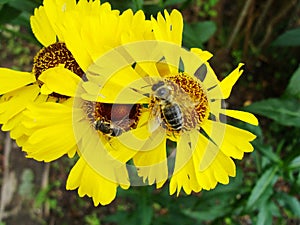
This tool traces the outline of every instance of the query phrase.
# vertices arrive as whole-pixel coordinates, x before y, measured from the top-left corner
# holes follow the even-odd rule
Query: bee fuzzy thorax
[[[183,73],[179,73],[179,74],[168,76],[162,80],[152,85],[152,95],[149,107],[152,111],[152,113],[161,118],[163,127],[170,133],[174,134],[190,130],[200,126],[203,120],[208,117],[208,102],[207,97],[199,82],[193,78]]]

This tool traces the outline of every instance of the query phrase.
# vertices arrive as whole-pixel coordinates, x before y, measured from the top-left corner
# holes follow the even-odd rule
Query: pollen
[[[40,86],[44,83],[38,80],[38,78],[42,73],[48,69],[53,68],[61,64],[67,69],[78,75],[80,77],[82,77],[84,73],[83,71],[78,64],[72,54],[67,48],[65,44],[66,43],[59,42],[48,46],[41,49],[34,58],[33,68],[32,71],[36,77]],[[66,96],[62,96],[58,94],[52,93],[53,97],[63,98],[67,98]]]
[[[180,87],[185,93],[189,95],[190,99],[192,100],[195,105],[195,109],[197,113],[196,119],[197,119],[199,125],[202,121],[208,117],[208,100],[206,94],[198,81],[189,76],[184,74],[185,73],[179,73],[178,75],[174,76],[169,76],[167,79],[177,84],[177,87]]]

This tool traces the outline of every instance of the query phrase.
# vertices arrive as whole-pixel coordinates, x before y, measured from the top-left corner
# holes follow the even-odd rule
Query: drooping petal
[[[25,118],[22,124],[23,124],[26,134],[31,137],[23,144],[23,151],[27,152],[27,157],[37,159],[35,160],[49,162],[61,157],[62,155],[67,154],[72,157],[75,153],[77,148],[75,138],[73,133],[72,118],[72,108],[67,106],[68,100],[65,104],[61,104],[50,102],[48,102],[30,105],[24,113]]]
[[[170,194],[174,194],[177,188],[177,197],[179,194],[182,187],[187,195],[193,191],[198,192],[202,189],[198,182],[197,178],[196,173],[198,166],[194,164],[193,156],[197,153],[193,152],[195,148],[194,144],[195,140],[192,141],[190,134],[183,134],[178,142],[176,154],[176,158],[174,172],[171,179],[170,184]]]
[[[18,89],[14,91],[4,94],[0,99],[0,121],[1,125],[6,123],[16,115],[25,109],[27,105],[34,101],[36,97],[37,97],[39,92],[39,88],[38,85],[30,85]]]
[[[5,68],[0,68],[0,95],[4,94],[8,92],[13,91],[19,88],[24,87],[29,84],[34,83],[36,80],[34,74],[27,72],[21,72]]]
[[[114,149],[108,144],[108,140],[97,132],[86,119],[78,120],[76,115],[73,114],[73,125],[74,135],[76,139],[78,150],[79,155],[87,162],[89,166],[103,177],[111,181],[119,184],[123,187],[128,187],[129,183],[128,175],[126,169],[126,162],[119,160],[123,157],[115,158],[113,154]]]
[[[83,197],[85,195],[92,197],[95,206],[102,205],[106,205],[110,203],[115,199],[117,190],[118,184],[107,179],[106,179],[90,167],[86,161],[81,157],[72,169],[69,175],[66,186],[66,190],[73,190],[78,188],[78,192],[79,196]]]
[[[138,171],[138,175],[142,177],[144,181],[145,182],[147,178],[150,185],[156,182],[156,185],[158,189],[160,187],[164,184],[168,177],[167,159],[166,152],[166,138],[162,138],[162,139],[159,144],[158,142],[156,148],[150,150],[146,148],[148,147],[146,143],[144,147],[147,150],[143,151],[143,146],[141,146],[141,150],[137,152],[137,153],[133,158],[134,165],[136,166]],[[153,141],[152,137],[148,138]]]
[[[222,184],[227,184],[229,180],[227,176],[235,176],[235,165],[231,158],[225,155],[222,151],[218,151],[207,167],[203,170],[201,167],[201,164],[205,155],[205,151],[209,151],[207,147],[211,141],[201,135],[200,135],[195,149],[195,153],[193,155],[194,163],[196,167],[196,173],[197,179],[200,185],[203,189],[208,190],[215,188],[217,182],[224,183]],[[200,169],[199,167],[200,164]]]
[[[44,89],[42,86],[42,94],[48,94],[49,91],[57,93],[62,95],[69,96],[73,97],[77,91],[79,83],[80,83],[81,79],[80,77],[69,70],[65,69],[63,65],[59,65],[58,67],[51,68],[42,73],[39,77],[39,81],[40,79],[46,87]]]
[[[235,127],[231,125],[213,121],[207,121],[203,127],[207,132],[217,148],[221,150],[228,156],[239,159],[242,159],[244,152],[249,152],[253,151],[253,146],[249,143],[257,137],[248,131]]]

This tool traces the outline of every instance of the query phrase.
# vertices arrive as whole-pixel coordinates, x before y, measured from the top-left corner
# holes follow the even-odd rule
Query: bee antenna
[[[150,96],[150,94],[148,93],[143,93],[139,90],[134,88],[129,88],[136,92],[145,96],[149,98]]]
[[[145,88],[153,85],[150,84],[148,85],[146,85],[140,88]]]

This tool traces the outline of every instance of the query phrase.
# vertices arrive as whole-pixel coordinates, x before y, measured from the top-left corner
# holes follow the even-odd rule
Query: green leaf
[[[185,209],[181,212],[185,215],[197,221],[211,221],[221,217],[233,211],[232,207],[226,207],[223,205],[216,205],[215,207],[211,208],[204,208],[200,211],[193,211],[189,209]]]
[[[263,205],[259,210],[258,216],[257,219],[257,223],[255,224],[260,225],[272,225],[272,214],[270,208],[270,203],[272,202],[265,202],[267,203]]]
[[[274,120],[281,125],[290,126],[300,127],[300,101],[296,99],[290,98],[288,99],[268,99],[257,102],[254,103],[244,108],[246,109],[246,110],[251,112],[257,114],[270,118]]]
[[[184,3],[188,0],[166,0],[164,3],[165,8],[167,6],[178,4]]]
[[[287,31],[278,37],[272,44],[274,46],[300,46],[300,28],[295,28],[297,29],[294,29]]]
[[[5,4],[0,11],[0,24],[3,24],[8,23],[15,19],[17,17],[18,17],[21,12],[20,10],[16,9],[15,8],[10,6],[7,4]]]
[[[292,160],[288,167],[290,170],[295,170],[300,169],[300,156],[298,156]]]
[[[286,90],[285,93],[285,94],[289,96],[293,96],[297,98],[300,98],[300,69],[300,65],[296,71],[295,71],[290,80]]]
[[[195,47],[203,47],[203,43],[204,43],[209,40],[210,37],[215,33],[216,29],[216,25],[214,22],[210,21],[203,21],[205,22],[200,22],[192,24],[187,24],[187,22],[184,26],[183,36],[183,40],[184,46],[188,48]]]
[[[300,217],[300,204],[299,200],[295,197],[287,194],[285,193],[278,193],[278,198],[281,200],[283,200],[286,207],[286,208],[290,209],[293,214],[297,217]]]
[[[138,207],[141,209],[139,211],[140,213],[138,217],[139,217],[139,224],[144,225],[150,225],[152,221],[153,214],[153,210],[152,205],[147,205],[149,206],[143,205],[142,207]]]
[[[11,0],[0,0],[0,4],[4,4],[10,1]]]
[[[124,11],[128,9],[129,8],[130,8],[134,11],[139,10],[136,7],[136,5],[134,1],[128,0],[118,1],[120,0],[113,0],[107,1],[109,0],[103,0],[105,1],[101,1],[101,3],[108,2],[111,4],[113,9],[117,9],[121,11]]]
[[[255,149],[256,149],[262,154],[265,156],[271,161],[277,164],[282,164],[282,161],[278,155],[273,152],[273,149],[271,145],[267,145],[263,143],[259,142],[254,142]]]
[[[23,12],[25,11],[31,13],[33,13],[34,9],[35,8],[39,6],[41,4],[36,2],[31,0],[32,1],[28,0],[26,1],[14,0],[10,0],[9,2],[9,6],[13,7],[14,8]]]
[[[274,182],[276,178],[275,176],[278,169],[277,167],[272,167],[267,170],[264,173],[257,181],[256,184],[253,189],[247,202],[246,208],[250,209],[251,208],[256,204],[268,189],[272,189],[273,182]]]

